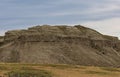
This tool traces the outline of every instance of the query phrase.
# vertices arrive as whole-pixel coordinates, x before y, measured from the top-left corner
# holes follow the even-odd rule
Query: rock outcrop
[[[0,62],[9,62],[28,63],[32,63],[51,64],[72,64],[85,65],[100,66],[104,66],[119,67],[120,61],[120,42],[118,38],[116,37],[104,35],[92,29],[84,27],[79,25],[71,26],[64,26],[66,25],[58,26],[54,26],[44,25],[42,26],[37,26],[30,28],[29,28],[26,30],[18,30],[10,31],[6,32],[4,37],[0,38]]]
[[[4,41],[4,37],[2,36],[0,36],[0,47],[2,45]]]

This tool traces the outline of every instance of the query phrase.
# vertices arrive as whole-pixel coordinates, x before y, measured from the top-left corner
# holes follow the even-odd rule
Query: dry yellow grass
[[[54,77],[120,77],[120,72],[112,71],[113,72],[102,70],[102,69],[98,67],[93,67],[84,66],[80,67],[77,67],[73,68],[67,67],[69,68],[59,68],[55,67],[57,68],[51,67],[47,68],[49,67],[43,68],[50,71],[54,74]]]
[[[24,70],[25,72],[25,70],[29,71],[27,70],[32,71],[38,71],[43,70],[50,73],[50,75],[42,76],[45,77],[120,77],[120,68],[112,68],[100,67],[86,66],[70,65],[48,65],[32,64],[0,64],[0,76],[2,76],[6,77],[5,74],[11,71],[19,71]],[[40,76],[38,77],[43,77],[41,76]]]

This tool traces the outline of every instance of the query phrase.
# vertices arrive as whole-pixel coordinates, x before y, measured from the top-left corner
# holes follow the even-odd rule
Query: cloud
[[[82,24],[88,27],[90,27],[97,30],[98,31],[103,33],[103,34],[116,36],[120,37],[120,21],[119,23],[120,19],[120,18],[114,18],[110,19],[106,19],[101,21],[93,21],[84,23]]]
[[[6,31],[1,30],[0,32],[0,36],[4,36],[5,32]]]
[[[5,31],[15,29],[19,29],[29,27],[30,25],[43,24],[72,24],[91,23],[90,28],[92,24],[93,24],[93,28],[97,29],[102,32],[109,33],[108,29],[107,29],[110,24],[107,24],[106,23],[110,22],[112,24],[111,22],[113,21],[118,25],[120,24],[118,21],[118,23],[116,22],[115,21],[119,20],[120,16],[120,0],[34,0],[36,1],[30,0],[0,0],[0,31],[3,30],[2,33]],[[118,35],[118,32],[114,32],[116,33],[110,31],[110,34],[115,35],[113,34]],[[101,22],[101,26],[98,26],[96,26],[98,24],[100,24]],[[101,30],[102,28],[108,30]],[[105,23],[107,26],[103,26]],[[94,24],[93,23],[98,23],[95,25]],[[119,26],[115,26],[118,27],[120,27]],[[120,28],[116,28],[118,29]]]

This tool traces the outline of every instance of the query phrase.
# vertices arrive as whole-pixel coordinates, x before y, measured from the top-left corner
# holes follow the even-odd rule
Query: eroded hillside
[[[51,64],[74,64],[83,65],[102,66],[106,66],[119,67],[120,61],[120,43],[117,37],[107,36],[100,33],[96,31],[89,28],[84,27],[79,25],[73,26],[67,26],[63,25],[59,26],[54,26],[44,25],[42,26],[37,26],[29,28],[26,30],[18,30],[10,31],[6,32],[4,37],[1,39],[0,37],[0,61],[3,62],[9,62],[28,63],[32,63]]]

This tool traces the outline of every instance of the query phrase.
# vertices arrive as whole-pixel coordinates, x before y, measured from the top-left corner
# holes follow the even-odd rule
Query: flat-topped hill
[[[72,64],[85,65],[100,66],[104,66],[119,67],[120,61],[120,42],[117,37],[110,36],[106,35],[104,35],[94,30],[80,25],[70,26],[63,25],[53,26],[47,25],[44,25],[40,26],[36,26],[29,28],[25,30],[15,30],[6,32],[4,37],[2,37],[2,39],[0,47],[0,62],[8,62],[27,63],[32,63],[51,64]],[[1,37],[0,39],[1,41]]]

